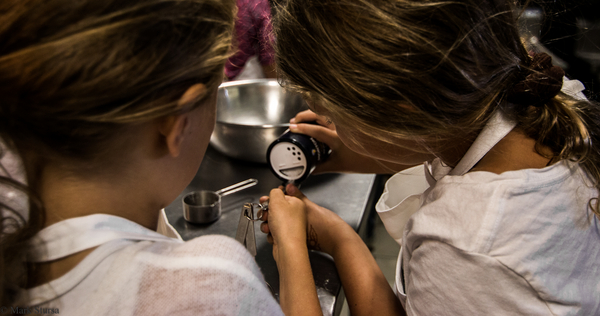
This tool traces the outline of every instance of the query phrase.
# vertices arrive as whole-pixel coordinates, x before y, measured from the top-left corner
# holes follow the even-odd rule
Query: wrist
[[[301,250],[302,248],[306,248],[306,239],[307,241],[306,233],[303,229],[302,231],[294,232],[287,231],[287,234],[278,234],[278,238],[276,238],[276,243],[279,249],[285,250],[286,249],[296,249]]]
[[[277,258],[274,258],[277,264],[278,268],[281,273],[281,269],[289,266],[289,263],[297,263],[307,259],[308,255],[308,250],[307,246],[305,242],[301,243],[291,243],[281,244],[277,245]]]
[[[305,240],[301,240],[303,241],[288,241],[283,243],[279,243],[277,246],[280,254],[291,255],[303,252],[308,251],[307,245]]]

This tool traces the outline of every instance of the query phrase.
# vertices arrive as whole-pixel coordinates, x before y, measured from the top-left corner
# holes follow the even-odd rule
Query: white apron
[[[32,306],[42,304],[54,298],[71,290],[93,270],[96,266],[113,253],[127,246],[131,245],[131,241],[155,241],[183,243],[183,241],[165,236],[144,227],[127,219],[116,216],[104,214],[95,214],[86,216],[68,219],[57,223],[43,229],[31,239],[26,256],[27,262],[47,262],[63,258],[87,249],[98,247],[84,259],[85,264],[79,264],[68,273],[74,276],[66,283],[50,282],[29,290],[25,290],[21,295],[26,295],[25,291],[29,291],[29,297],[34,297],[33,301],[25,302],[23,296],[17,301]],[[51,297],[45,297],[42,293],[47,293],[48,288],[58,295]]]
[[[386,183],[384,191],[376,205],[376,209],[389,234],[401,245],[405,226],[411,216],[420,209],[429,188],[434,186],[437,181],[447,175],[463,175],[473,168],[477,162],[516,126],[516,122],[512,121],[502,111],[497,111],[490,119],[482,131],[455,168],[444,166],[439,159],[403,171],[390,178]],[[582,92],[585,88],[583,84],[577,80],[570,80],[564,77],[561,92],[580,100],[587,100]],[[402,248],[399,254],[396,269],[396,273],[394,290],[405,307],[406,298],[402,273]]]
[[[499,110],[491,118],[465,155],[453,169],[443,165],[439,159],[403,171],[390,178],[386,184],[384,191],[376,206],[376,210],[383,222],[389,234],[401,245],[405,226],[411,216],[420,209],[429,188],[433,187],[438,180],[447,175],[464,175],[493,147],[502,139],[516,126],[516,122],[510,120]],[[402,273],[402,248],[399,254],[397,264],[394,291],[405,307],[406,298]]]

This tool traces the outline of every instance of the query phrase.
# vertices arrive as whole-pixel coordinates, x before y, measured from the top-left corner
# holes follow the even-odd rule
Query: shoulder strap
[[[121,239],[128,240],[144,240],[159,241],[182,242],[176,239],[167,237],[144,227],[136,223],[120,217],[104,214],[95,214],[87,216],[68,219],[49,226],[38,233],[29,243],[26,260],[29,262],[44,262],[59,259],[78,252],[101,245],[110,241]]]

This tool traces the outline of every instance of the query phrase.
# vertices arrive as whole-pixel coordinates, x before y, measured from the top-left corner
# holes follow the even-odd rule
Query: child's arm
[[[278,245],[278,256],[276,260],[280,278],[280,304],[285,315],[322,315],[320,304],[317,294],[308,254],[308,250],[305,242],[301,245],[291,246]]]
[[[371,253],[358,234],[336,214],[309,201],[295,186],[288,185],[287,192],[304,202],[307,221],[303,222],[295,217],[288,217],[294,210],[283,210],[280,203],[272,204],[279,197],[271,194],[269,206],[268,223],[261,224],[261,230],[269,234],[269,241],[274,244],[274,255],[280,270],[281,296],[281,305],[287,315],[289,311],[288,306],[294,302],[284,301],[284,296],[296,300],[297,308],[304,311],[308,314],[309,307],[313,308],[312,301],[316,298],[316,291],[310,291],[306,287],[314,290],[313,275],[304,275],[306,271],[310,272],[310,265],[308,261],[307,248],[298,246],[300,239],[292,236],[290,232],[296,230],[295,235],[302,235],[307,240],[310,247],[328,253],[333,256],[338,272],[340,276],[352,315],[404,315],[404,310],[393,292]],[[299,233],[299,227],[305,227],[305,233]],[[312,300],[307,296],[310,292],[314,293]],[[285,246],[295,242],[296,246]],[[291,229],[292,224],[297,228]],[[291,281],[298,284],[289,284]],[[283,219],[287,224],[282,224]]]
[[[358,234],[348,225],[348,229],[343,232],[338,241],[338,245],[332,253],[337,269],[342,281],[343,286],[350,310],[351,315],[406,315],[400,302],[393,292],[379,267],[371,253]]]
[[[280,304],[283,311],[286,315],[318,315],[322,314],[310,265],[306,240],[306,228],[307,224],[306,209],[304,203],[295,197],[285,196],[281,189],[272,189],[269,199],[269,211],[262,216],[265,221],[261,226],[261,230],[267,226],[268,240],[273,246],[273,256],[277,264],[280,280]],[[270,225],[266,226],[268,220]],[[265,198],[260,200],[264,202]]]

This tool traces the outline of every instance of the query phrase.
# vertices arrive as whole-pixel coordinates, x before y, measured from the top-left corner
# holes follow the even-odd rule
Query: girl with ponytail
[[[311,272],[304,259],[307,248],[319,249],[333,255],[352,315],[596,315],[600,310],[600,203],[600,106],[584,98],[582,84],[565,76],[547,54],[530,51],[521,40],[516,20],[518,13],[510,0],[429,1],[425,0],[286,0],[276,5],[274,23],[278,74],[285,86],[304,94],[312,111],[299,113],[292,121],[291,130],[313,136],[334,149],[330,159],[318,168],[320,172],[365,172],[396,173],[387,183],[376,209],[391,236],[401,245],[394,287],[390,287],[361,238],[334,213],[313,203],[295,187],[288,184],[286,196],[276,188],[270,194],[268,221],[260,227],[272,243],[282,280],[281,304],[284,311],[307,311],[315,294],[313,288],[299,286]],[[304,124],[316,120],[320,125]]]

